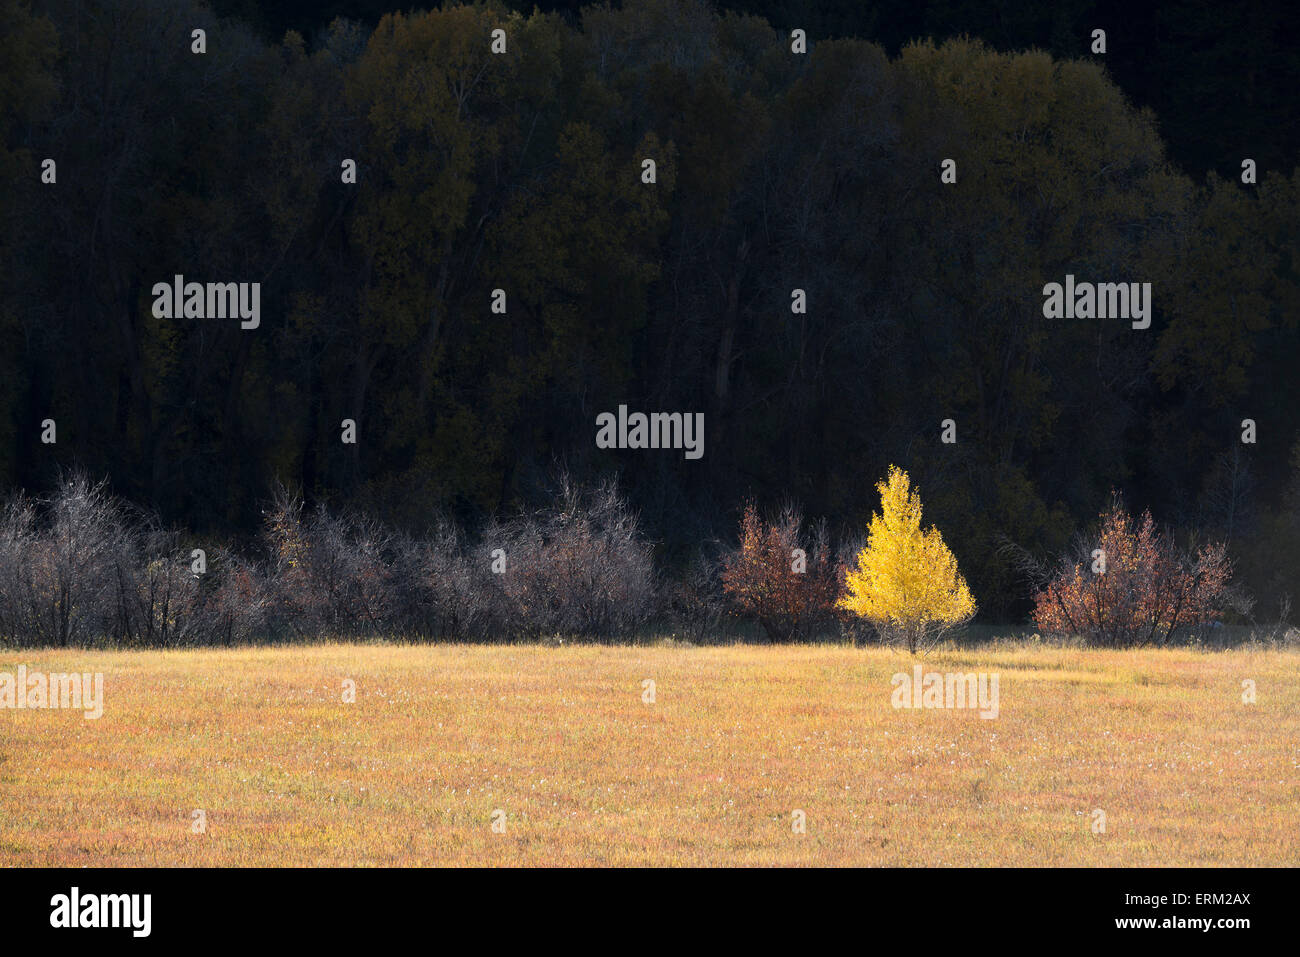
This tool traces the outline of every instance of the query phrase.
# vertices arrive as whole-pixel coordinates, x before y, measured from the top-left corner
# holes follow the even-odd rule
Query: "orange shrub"
[[[735,613],[759,623],[771,640],[791,641],[832,620],[839,582],[838,571],[831,562],[824,528],[818,525],[805,542],[801,535],[802,520],[798,509],[787,507],[771,525],[762,521],[752,503],[744,509],[739,547],[723,559],[722,585]]]
[[[1112,647],[1170,643],[1179,629],[1219,619],[1232,569],[1223,544],[1204,545],[1192,555],[1179,550],[1170,534],[1158,531],[1148,511],[1135,522],[1116,498],[1103,516],[1099,532],[1094,541],[1080,542],[1073,556],[1064,558],[1059,571],[1035,597],[1034,621],[1042,632],[1083,635],[1090,643]]]

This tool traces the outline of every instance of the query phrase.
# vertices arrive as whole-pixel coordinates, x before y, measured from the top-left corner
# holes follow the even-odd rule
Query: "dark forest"
[[[966,575],[986,622],[1024,621],[1031,591],[1016,555],[1058,553],[1119,494],[1185,541],[1224,541],[1252,616],[1271,619],[1300,588],[1300,394],[1300,201],[1297,12],[1292,3],[1014,4],[821,3],[639,0],[614,7],[490,3],[402,13],[381,2],[0,1],[0,488],[43,496],[76,469],[187,534],[240,547],[257,539],[277,488],[417,534],[448,517],[472,530],[551,500],[561,473],[586,486],[616,482],[668,579],[716,542],[734,542],[747,501],[768,513],[794,503],[839,541],[859,537],[878,502],[873,486],[893,463],[908,471]],[[598,448],[598,416],[620,410],[704,415],[703,451]],[[1075,282],[1151,285],[1147,325],[1118,315],[1045,316],[1045,285]],[[158,311],[155,284],[260,283],[259,321]],[[1106,30],[1106,53],[1092,53],[1094,29]],[[792,52],[794,29],[806,30],[806,53]]]

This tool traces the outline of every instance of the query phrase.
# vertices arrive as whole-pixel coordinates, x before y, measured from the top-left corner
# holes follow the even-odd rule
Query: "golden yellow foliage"
[[[872,622],[885,633],[900,632],[912,652],[929,635],[971,619],[977,606],[952,554],[937,528],[921,529],[922,507],[918,492],[912,490],[907,473],[891,465],[886,481],[877,483],[882,510],[872,515],[867,546],[857,556],[856,568],[846,572],[846,592],[837,606]]]

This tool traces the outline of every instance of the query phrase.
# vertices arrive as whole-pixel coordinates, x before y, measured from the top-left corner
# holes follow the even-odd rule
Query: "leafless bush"
[[[400,602],[392,575],[392,535],[375,520],[349,514],[333,515],[322,505],[304,518],[302,499],[280,490],[266,516],[266,536],[270,559],[268,584],[272,598],[271,621],[274,629],[304,635],[380,633],[401,625],[396,615]]]
[[[534,639],[551,635],[610,636],[626,634],[647,620],[654,610],[655,590],[650,545],[640,538],[636,518],[611,483],[588,489],[579,488],[562,476],[553,506],[489,528],[479,547],[489,561],[494,549],[504,551],[505,572],[492,575],[506,601],[510,619],[506,628],[516,636]]]
[[[508,600],[491,569],[491,556],[482,554],[482,544],[472,550],[460,529],[444,521],[426,543],[428,554],[427,573],[441,637],[463,640],[493,640],[508,631],[511,611]]]
[[[19,494],[6,503],[0,522],[0,642],[19,646],[39,643],[46,616],[42,611],[47,585],[40,571],[44,568],[43,545],[38,527],[37,505],[30,499]]]
[[[426,545],[404,534],[393,533],[389,536],[387,578],[389,593],[389,620],[392,627],[413,638],[428,638],[438,635],[432,608],[431,590],[426,577],[427,562]]]
[[[459,526],[445,517],[439,517],[424,539],[417,541],[404,537],[397,540],[391,574],[398,600],[398,617],[407,623],[410,634],[445,640],[472,640],[489,639],[499,634],[506,620],[502,597],[490,574],[487,560],[476,561]]]
[[[685,569],[681,577],[668,590],[668,609],[676,625],[684,637],[696,644],[705,643],[716,635],[726,606],[722,585],[720,562],[701,549]]]
[[[836,618],[841,639],[856,646],[874,641],[883,644],[889,643],[880,629],[867,618],[853,614],[837,614]],[[862,533],[858,532],[841,538],[835,553],[835,564],[837,580],[837,592],[842,593],[845,589],[845,579],[847,570],[856,566],[858,557],[869,541]]]
[[[17,496],[6,505],[0,520],[0,642],[24,646],[69,647],[105,642],[123,645],[163,647],[219,640],[247,640],[265,626],[260,611],[265,602],[251,593],[248,584],[261,577],[246,569],[232,578],[229,573],[242,565],[237,559],[220,557],[208,575],[197,575],[178,533],[164,528],[149,516],[132,511],[82,475],[72,475],[48,501]]]
[[[100,638],[110,637],[119,618],[119,588],[130,587],[136,545],[120,508],[103,487],[78,474],[67,479],[52,498],[41,502],[19,497],[6,506],[0,558],[0,595],[6,640],[16,644],[64,647],[87,645]]]
[[[231,645],[281,638],[307,639],[333,635],[399,634],[458,640],[565,635],[605,636],[627,633],[651,615],[655,594],[649,545],[639,537],[636,520],[611,485],[583,491],[564,480],[553,507],[489,527],[472,547],[456,524],[440,518],[424,541],[393,533],[369,518],[319,507],[307,512],[300,497],[280,491],[265,514],[265,562],[254,562],[212,543],[205,548],[205,568],[193,566],[193,549],[147,515],[135,513],[81,476],[73,476],[47,502],[16,496],[0,513],[0,644],[65,646],[99,643],[160,647],[205,643]],[[493,573],[497,548],[504,554],[502,574]]]
[[[275,603],[274,591],[264,572],[256,565],[223,548],[208,556],[208,571],[201,581],[202,613],[200,636],[205,643],[233,646],[250,643],[273,634],[270,623]]]
[[[191,569],[191,557],[181,544],[179,534],[161,527],[146,517],[141,517],[144,532],[129,539],[130,560],[119,562],[116,567],[117,578],[113,606],[113,619],[108,636],[118,643],[154,647],[167,647],[191,643],[201,639],[205,623],[200,592],[200,576]]]

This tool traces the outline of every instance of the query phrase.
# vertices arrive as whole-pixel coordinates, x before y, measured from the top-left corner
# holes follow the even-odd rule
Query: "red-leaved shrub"
[[[797,508],[787,506],[771,524],[763,521],[751,502],[744,511],[738,548],[723,558],[722,585],[736,615],[758,622],[772,641],[791,641],[832,622],[835,617],[834,607],[839,587],[839,572],[832,562],[824,525],[819,524],[805,537],[802,532],[802,516]]]
[[[1135,522],[1116,497],[1104,514],[1096,539],[1078,542],[1073,553],[1063,558],[1058,572],[1035,597],[1034,619],[1041,632],[1080,635],[1091,644],[1114,647],[1169,643],[1178,631],[1220,618],[1232,569],[1223,544],[1204,545],[1191,553],[1179,549],[1170,533],[1157,530],[1148,511]]]

